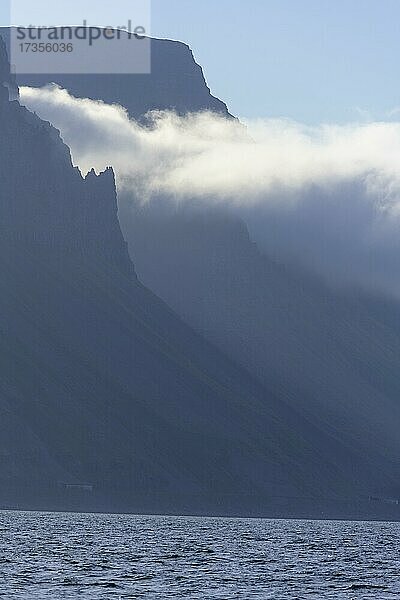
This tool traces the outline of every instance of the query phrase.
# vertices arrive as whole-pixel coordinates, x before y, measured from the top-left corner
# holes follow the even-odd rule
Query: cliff
[[[70,154],[57,131],[2,94],[0,110],[0,178],[1,244],[0,265],[0,502],[2,506],[26,508],[161,512],[273,514],[282,510],[282,499],[303,495],[295,510],[310,511],[309,493],[313,493],[313,479],[320,469],[314,458],[315,437],[304,421],[299,425],[297,418],[247,374],[194,332],[136,279],[118,223],[114,179],[110,170],[99,176],[91,172],[85,180],[72,165]],[[325,494],[338,491],[343,499],[355,488],[349,473],[341,473],[336,466],[334,439],[323,461]],[[309,456],[307,469],[299,482],[299,467]],[[1,48],[2,73],[6,58]]]
[[[195,61],[192,51],[187,44],[176,41],[151,39],[151,74],[80,74],[70,75],[62,74],[28,75],[18,74],[17,81],[19,85],[40,87],[52,82],[66,89],[76,97],[89,98],[123,105],[132,117],[140,119],[150,110],[172,109],[181,114],[196,111],[210,110],[229,116],[226,104],[213,96],[206,83],[202,69]],[[9,38],[9,29],[0,27],[0,35],[7,39]]]
[[[377,487],[390,484],[387,473],[371,468],[362,455],[299,414],[274,384],[262,385],[182,321],[136,278],[118,223],[114,178],[111,169],[98,177],[92,172],[85,178],[72,166],[70,154],[58,132],[2,93],[0,105],[0,283],[0,503],[2,507],[202,514],[206,513],[275,516],[397,516],[397,506],[375,510],[368,500],[371,479]],[[5,53],[0,47],[0,60],[2,76],[9,82]]]
[[[13,100],[18,98],[18,90],[16,82],[15,77],[11,74],[8,62],[6,59],[6,45],[2,37],[0,35],[0,102],[2,103],[8,100]]]
[[[296,266],[278,264],[262,253],[250,237],[245,224],[222,209],[159,208],[156,201],[143,205],[139,200],[135,209],[131,198],[121,197],[121,221],[139,277],[194,328],[245,368],[267,387],[273,386],[279,397],[321,431],[328,432],[361,457],[371,470],[366,482],[371,495],[381,498],[399,498],[400,410],[398,400],[400,387],[397,374],[400,368],[400,309],[397,303],[366,292],[337,290],[325,284],[319,277]]]

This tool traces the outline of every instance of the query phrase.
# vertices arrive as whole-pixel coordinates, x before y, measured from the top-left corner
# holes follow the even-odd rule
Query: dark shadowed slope
[[[288,478],[291,486],[279,488],[270,472],[266,477],[256,460],[250,469],[258,479],[258,486],[266,484],[268,493],[285,496],[283,513],[302,514],[302,504],[316,507],[322,503],[315,496],[331,496],[333,501],[326,514],[347,516],[378,513],[390,506],[385,502],[399,497],[399,458],[400,454],[398,386],[399,356],[399,312],[397,306],[355,293],[351,297],[333,292],[317,279],[299,270],[278,265],[261,254],[249,238],[245,225],[222,214],[177,213],[136,211],[133,216],[127,209],[133,198],[121,198],[122,222],[140,277],[194,327],[249,370],[273,393],[258,392],[266,407],[282,425],[284,434],[267,424],[265,443],[273,437],[279,456],[275,465],[280,479],[285,479],[287,459],[297,453],[294,462],[304,480],[313,479],[312,485],[302,483],[300,493],[292,471]],[[56,80],[74,94],[125,104],[133,116],[141,117],[150,109],[177,108],[181,113],[205,108],[224,112],[223,105],[213,100],[201,74],[183,44],[154,41],[159,52],[153,52],[153,72],[151,76],[111,77],[45,76],[20,79],[23,84],[40,85]],[[347,508],[339,508],[339,497],[348,496],[340,476],[347,480],[349,471],[355,488],[365,494],[379,497],[384,501],[355,512],[353,499]],[[129,282],[127,294],[133,298],[142,288]],[[214,353],[204,344],[205,351],[214,367]],[[307,441],[302,451],[296,446],[299,437]],[[286,496],[289,488],[299,499],[289,501]],[[264,514],[271,510],[271,503],[262,500]],[[168,336],[176,331],[176,324],[168,329]],[[337,473],[332,476],[332,459]],[[272,505],[283,505],[275,498]],[[336,476],[338,483],[328,485]],[[147,307],[147,317],[153,312]]]
[[[150,110],[172,109],[179,113],[209,110],[229,116],[227,107],[223,102],[211,95],[204,78],[202,68],[196,63],[191,50],[187,45],[176,41],[151,39],[151,75],[89,74],[68,75],[64,74],[28,75],[18,75],[18,84],[36,87],[44,86],[50,82],[55,83],[68,90],[73,96],[104,101],[108,103],[118,103],[125,107],[132,118],[140,118]],[[7,38],[9,34],[9,29],[0,28],[0,35]]]
[[[312,275],[299,268],[279,265],[262,254],[251,240],[244,224],[223,212],[202,210],[160,210],[156,205],[140,207],[130,213],[128,198],[122,205],[122,220],[140,276],[147,285],[163,298],[196,329],[216,344],[266,384],[275,383],[277,392],[321,430],[329,433],[363,456],[369,465],[388,474],[394,484],[379,491],[380,498],[397,499],[400,495],[400,401],[400,310],[398,304],[358,292],[346,293],[333,290]]]
[[[0,465],[0,499],[3,506],[173,512],[208,512],[249,514],[316,515],[370,514],[374,507],[366,499],[373,489],[391,484],[386,475],[371,471],[360,456],[303,419],[197,335],[137,280],[118,223],[114,179],[110,170],[97,177],[93,172],[85,179],[72,167],[69,151],[53,128],[10,100],[8,89],[0,86],[0,211],[1,215],[0,306],[0,408],[1,412]],[[8,78],[4,48],[0,47],[2,77]]]

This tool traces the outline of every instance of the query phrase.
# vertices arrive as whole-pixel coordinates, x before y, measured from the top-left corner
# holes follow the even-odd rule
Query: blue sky
[[[400,104],[400,0],[152,0],[152,33],[156,36],[183,40],[190,44],[198,61],[204,68],[212,92],[227,102],[232,112],[243,117],[274,117],[283,116],[310,123],[399,118],[395,110]],[[112,23],[134,17],[132,0],[86,2],[78,0],[63,5],[54,3],[53,16],[57,10],[64,21],[74,14],[75,7],[95,5],[99,21],[106,18]],[[38,5],[49,6],[49,0],[38,0],[34,3],[26,1],[38,13]],[[14,0],[21,5],[26,0]]]
[[[188,41],[193,47],[197,58],[204,65],[208,80],[214,92],[228,102],[234,113],[251,117],[285,116],[308,122],[333,121],[346,121],[363,118],[385,118],[386,114],[400,104],[400,0],[223,0],[198,2],[194,0],[153,0],[153,30],[156,35],[167,35]]]

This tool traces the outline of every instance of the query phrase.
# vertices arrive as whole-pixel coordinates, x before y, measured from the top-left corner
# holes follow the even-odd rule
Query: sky
[[[400,79],[399,72],[400,42],[400,0],[152,0],[152,32],[154,36],[183,40],[190,45],[198,62],[203,66],[208,83],[213,93],[225,101],[234,115],[251,118],[285,117],[309,124],[381,120],[398,120],[400,113]],[[85,12],[92,25],[124,22],[135,17],[135,0],[105,1],[71,0],[68,4],[51,3],[47,0],[13,0],[14,11],[23,9],[26,19],[31,14],[35,24],[41,11],[48,19],[66,23]]]
[[[225,0],[198,2],[194,0],[153,0],[153,34],[181,39],[190,43],[199,62],[203,64],[212,90],[229,104],[234,114],[250,117],[274,117],[283,116],[310,123],[325,121],[344,122],[356,119],[388,118],[388,114],[400,105],[400,82],[399,69],[400,47],[400,1],[396,0]]]

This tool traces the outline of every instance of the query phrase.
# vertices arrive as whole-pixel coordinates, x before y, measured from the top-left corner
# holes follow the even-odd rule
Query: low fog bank
[[[400,123],[372,123],[310,127],[285,120],[262,120],[247,122],[245,129],[241,124],[208,112],[181,117],[169,112],[150,113],[146,127],[132,121],[122,107],[85,99],[76,99],[55,85],[40,89],[21,88],[21,101],[41,117],[52,122],[60,131],[65,142],[71,147],[74,163],[85,173],[93,167],[99,172],[110,164],[115,168],[118,185],[125,199],[129,197],[154,206],[154,210],[168,210],[187,205],[222,207],[245,219],[254,240],[278,260],[297,261],[316,270],[332,281],[364,285],[400,295]]]

